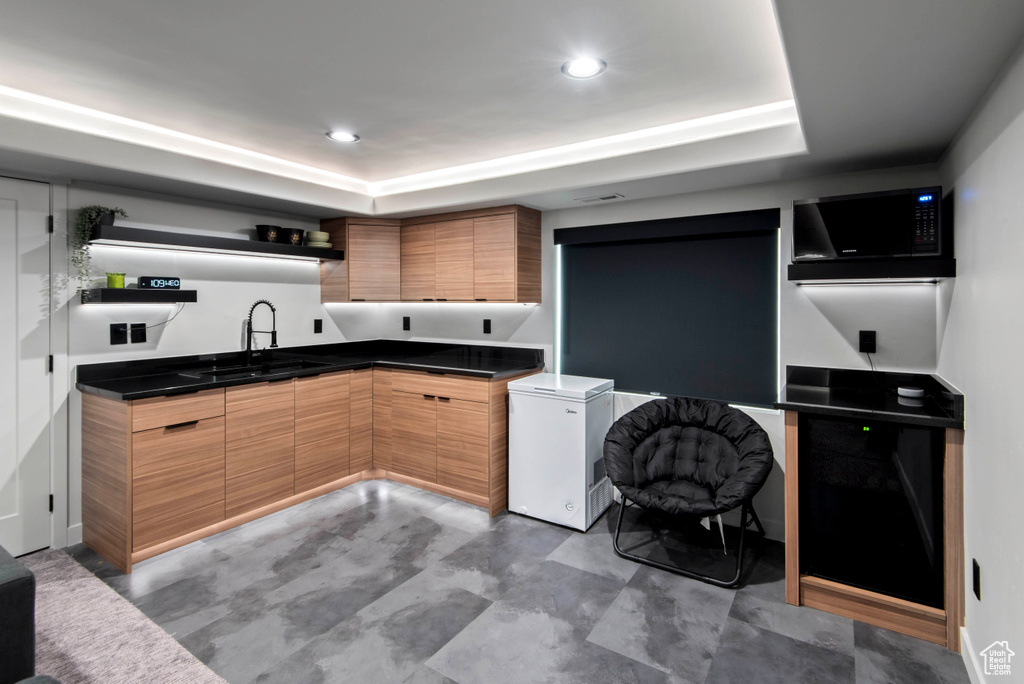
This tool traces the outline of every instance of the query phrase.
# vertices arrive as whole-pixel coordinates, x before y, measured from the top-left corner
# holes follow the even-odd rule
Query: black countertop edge
[[[81,391],[117,400],[124,400],[184,394],[203,390],[298,377],[306,377],[332,372],[378,367],[426,371],[497,379],[544,368],[543,349],[389,340],[363,341],[275,349],[252,360],[254,365],[295,361],[315,361],[318,366],[279,373],[267,372],[258,377],[222,378],[197,372],[215,367],[240,366],[246,363],[244,352],[229,352],[177,357],[168,357],[79,365],[76,387]]]
[[[775,405],[777,409],[800,411],[824,415],[843,416],[944,428],[964,429],[964,396],[938,375],[895,371],[875,371],[798,366],[786,366],[786,383]],[[903,385],[919,387],[925,391],[925,396],[916,407],[905,404],[908,400],[898,397],[897,388]]]
[[[790,402],[777,402],[773,405],[777,409],[841,417],[869,418],[882,422],[890,422],[940,428],[963,429],[963,420],[925,415],[843,407],[834,407],[815,404],[805,404]]]

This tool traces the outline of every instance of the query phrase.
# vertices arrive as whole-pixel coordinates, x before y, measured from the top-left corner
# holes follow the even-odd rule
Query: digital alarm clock
[[[168,276],[140,276],[138,279],[138,289],[170,289],[175,290],[180,289],[180,278]]]

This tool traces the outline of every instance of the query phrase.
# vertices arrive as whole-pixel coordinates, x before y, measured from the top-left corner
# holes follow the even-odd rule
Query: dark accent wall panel
[[[773,210],[772,230],[751,230],[747,211],[738,230],[729,230],[730,215],[699,218],[706,223],[718,218],[717,229],[702,235],[562,244],[562,373],[613,378],[618,390],[705,397],[741,404],[770,406],[777,398],[777,301],[779,268],[777,246],[778,210]]]

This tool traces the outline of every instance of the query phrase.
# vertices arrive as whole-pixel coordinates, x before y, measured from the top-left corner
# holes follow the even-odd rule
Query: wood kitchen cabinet
[[[254,383],[175,396],[119,401],[88,393],[82,394],[82,493],[83,541],[122,571],[130,572],[133,563],[364,479],[385,477],[485,507],[493,516],[507,507],[507,383],[537,370],[498,380],[448,373],[433,373],[387,368],[367,368],[278,381]]]
[[[124,572],[130,572],[132,563],[360,480],[372,466],[373,389],[371,368],[202,391],[186,395],[119,401],[86,393],[82,394],[83,484],[83,541]]]
[[[213,389],[182,396],[160,397],[124,402],[87,394],[82,395],[82,489],[83,541],[124,572],[130,571],[133,557],[190,531],[223,521],[225,517],[225,418],[225,389]]]
[[[403,225],[401,229],[401,276],[403,301],[474,301],[474,222],[472,218],[431,223]]]
[[[367,368],[351,372],[349,399],[349,472],[354,475],[372,468],[373,434],[373,369]]]
[[[399,301],[401,297],[401,258],[400,221],[387,219],[346,218],[321,220],[321,230],[328,232],[335,249],[345,249],[344,261],[326,260],[321,261],[321,299],[322,303],[357,301]]]
[[[281,381],[259,383],[226,388],[226,516],[233,517],[294,494],[295,458],[294,440],[295,425],[293,378]]]
[[[436,482],[436,440],[437,436],[436,413],[437,397],[432,395],[395,391],[392,394],[391,408],[393,429],[392,440],[391,469],[395,472],[429,482]]]
[[[487,508],[493,516],[507,507],[507,385],[509,381],[533,372],[498,380],[454,374],[442,374],[395,369],[390,370],[374,369],[374,467],[385,471],[387,478],[463,500]]]
[[[321,220],[321,229],[331,234],[332,242],[346,245],[346,260],[342,262],[324,262],[321,266],[321,298],[323,302],[355,301],[465,301],[526,302],[539,303],[541,299],[541,229],[540,212],[516,204],[493,208],[409,218],[398,220],[344,218]]]
[[[298,493],[332,482],[350,474],[350,392],[351,370],[317,376],[296,378],[294,389],[295,412],[294,425],[294,491]]]

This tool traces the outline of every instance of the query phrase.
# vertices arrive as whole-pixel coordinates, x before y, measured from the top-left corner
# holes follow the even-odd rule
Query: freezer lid
[[[579,399],[586,399],[612,389],[615,381],[609,379],[595,378],[547,373],[541,373],[509,382],[508,389],[510,393],[535,395],[540,396],[554,396]]]

